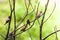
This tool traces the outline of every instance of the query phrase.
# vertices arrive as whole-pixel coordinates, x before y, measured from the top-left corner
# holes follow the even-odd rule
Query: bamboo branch
[[[36,14],[38,12],[39,4],[39,2],[37,8]],[[34,20],[29,23],[31,23],[35,21],[36,19],[37,21],[36,17]],[[21,28],[23,27],[21,27],[16,30],[16,31],[20,29]],[[27,25],[27,24],[26,23],[26,25]],[[30,26],[30,28],[31,28],[31,27]],[[28,29],[29,29],[29,28],[28,27]]]
[[[19,34],[14,35],[12,36],[16,36],[23,33],[24,32],[30,29],[31,29],[34,24],[36,20],[34,20],[33,24],[30,26],[31,27],[22,32],[17,33]]]
[[[30,4],[33,10],[33,7],[31,3],[31,0],[27,0],[29,1],[28,9],[29,8]]]
[[[16,36],[30,29],[31,29],[35,22],[38,18],[37,19],[35,18],[34,20],[29,23],[31,23],[33,24],[30,26],[31,27],[22,32],[20,32],[17,34],[12,36]],[[21,30],[19,29],[23,27],[24,26],[21,27],[17,29],[16,30],[16,31]],[[39,4],[39,3],[38,2],[38,4]],[[33,11],[32,10],[32,12],[33,12]],[[36,12],[37,14],[37,11]],[[42,15],[41,14],[41,16],[42,16]],[[33,22],[34,23],[32,23],[32,22]],[[26,25],[27,25],[27,24],[26,23]],[[12,32],[13,34],[13,31]]]
[[[28,6],[27,8],[26,0],[23,1],[25,1],[26,13],[26,14],[17,26],[18,27],[20,26],[18,25],[22,25],[21,24],[27,16],[28,14]]]

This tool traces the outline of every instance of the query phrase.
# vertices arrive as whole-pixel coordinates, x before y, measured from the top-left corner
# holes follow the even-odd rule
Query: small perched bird
[[[11,20],[8,20],[4,23],[6,24]]]
[[[39,18],[41,16],[42,12],[41,10],[40,13],[39,11],[36,15],[36,18]]]
[[[21,30],[21,31],[25,31],[26,27],[27,29],[27,24],[25,24],[25,26],[24,24]]]
[[[27,23],[29,26],[30,24],[30,20],[28,18]]]
[[[10,20],[11,16],[8,16],[8,18],[5,23],[6,25],[9,21],[10,23]]]

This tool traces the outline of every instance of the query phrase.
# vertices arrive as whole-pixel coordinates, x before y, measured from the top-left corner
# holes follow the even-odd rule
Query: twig
[[[50,36],[58,32],[60,32],[60,30],[58,30],[56,31],[51,33],[44,38],[42,39],[45,40]]]
[[[42,31],[43,23],[45,16],[45,15],[47,8],[49,1],[50,0],[48,0],[46,6],[45,4],[45,9],[43,15],[41,22],[40,29],[40,40],[42,40]]]
[[[14,35],[16,34],[16,19],[15,8],[15,0],[13,0],[13,4],[14,16]],[[14,38],[14,40],[15,40],[15,35]]]
[[[35,7],[29,14],[26,14],[19,24],[17,26],[18,28],[27,16],[35,11]]]
[[[18,33],[18,34],[12,36],[16,36],[30,29],[31,29],[34,24],[36,20],[36,18],[33,22],[32,20],[33,24],[29,27],[31,28],[29,28],[24,31]]]
[[[38,12],[39,2],[38,4],[36,14]],[[35,21],[37,19],[35,18],[34,20],[29,23],[31,23]],[[18,31],[21,27],[17,29]],[[32,12],[33,12],[33,11],[32,10]]]
[[[9,1],[10,10],[14,11],[12,9],[12,5],[10,0]]]
[[[39,1],[37,8],[36,14],[37,16],[39,6],[40,2]]]
[[[38,19],[37,18],[38,10],[40,2],[38,2],[38,4],[36,14],[36,18],[39,24],[40,24]],[[41,16],[40,14],[38,18],[42,17]]]
[[[17,26],[17,28],[20,24],[21,26],[21,24],[27,16],[28,14],[28,8],[26,4],[26,0],[25,0],[25,4],[26,10],[26,14]]]
[[[57,32],[54,34],[56,35],[56,39],[54,40],[58,40]],[[55,31],[57,31],[56,25],[54,28]]]
[[[32,22],[34,23],[32,24],[30,28],[27,29],[26,30],[15,35],[13,36],[16,36],[30,29],[31,28],[32,28],[32,27],[37,19],[35,18],[34,20],[29,23],[33,23]],[[23,27],[24,26],[21,27],[17,29],[16,30],[16,31]],[[33,12],[33,11],[32,10],[32,12]],[[13,31],[12,32],[13,34]]]
[[[28,15],[28,8],[26,4],[26,0],[25,1],[25,5],[27,14],[26,12],[26,14],[17,26],[18,28],[27,16],[35,11],[35,6],[34,8]]]
[[[10,27],[12,15],[13,10],[12,12],[12,6],[10,0],[9,0],[10,10],[11,11],[10,16],[10,20],[8,26],[8,28],[5,40],[9,39],[8,38]]]
[[[28,9],[29,8],[30,4],[33,10],[33,7],[31,3],[31,0],[27,0],[29,1]]]
[[[26,0],[24,0],[26,9],[28,9],[26,2]]]
[[[22,26],[16,29],[16,31],[17,31],[23,27],[23,24]],[[34,20],[30,22],[31,24]],[[10,32],[13,33],[15,31]],[[27,25],[26,23],[25,25]]]
[[[53,10],[49,16],[44,22],[44,23],[50,18],[56,7],[56,2],[55,4]]]
[[[30,30],[28,29],[32,28],[33,24],[34,25],[36,18],[32,21],[33,23],[30,28],[26,29],[24,32],[27,30]],[[39,2],[38,4],[36,14],[38,12]],[[18,33],[17,35],[21,34],[22,33]],[[30,23],[31,23],[31,22],[30,21]],[[19,27],[19,29],[20,29],[20,28]]]
[[[31,28],[29,28],[22,32],[20,32],[17,34],[12,36],[16,36],[30,29],[31,29],[35,22],[35,19],[33,23],[30,27]]]
[[[34,20],[29,23],[33,23],[32,22],[34,23],[29,27],[31,28],[26,29],[26,30],[15,35],[12,36],[16,36],[32,28],[32,27],[37,19],[35,18]],[[21,28],[23,27],[21,27],[16,30],[16,31],[20,29]]]

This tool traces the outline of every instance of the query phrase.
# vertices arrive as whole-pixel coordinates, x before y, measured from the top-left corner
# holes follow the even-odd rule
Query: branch
[[[16,34],[16,19],[15,8],[15,0],[13,0],[13,4],[14,16],[14,35]],[[14,38],[14,40],[15,40],[15,35]]]
[[[17,26],[18,28],[27,16],[35,11],[35,6],[34,8],[28,15],[28,8],[26,4],[26,0],[25,0],[25,4],[26,10],[26,14]]]
[[[58,32],[60,32],[60,30],[58,30],[56,31],[51,33],[44,38],[42,39],[45,40],[50,36]]]
[[[56,2],[55,4],[53,10],[49,16],[44,22],[44,23],[50,18],[56,7]]]
[[[40,24],[38,19],[37,18],[40,18],[42,16],[39,12],[38,14],[38,10],[40,2],[38,2],[37,10],[36,14],[36,18],[38,22]]]
[[[26,29],[29,30],[31,27],[32,29],[32,27],[34,24],[36,20],[36,18],[32,21],[33,23],[30,28]],[[36,14],[38,12],[39,2],[38,4]],[[16,31],[20,29],[21,27],[16,30]],[[17,35],[21,34],[22,33],[18,33]],[[25,29],[24,33],[26,31]],[[31,22],[30,21],[30,23],[31,23]]]
[[[42,40],[42,31],[43,23],[45,16],[45,15],[47,8],[49,1],[50,0],[48,0],[46,6],[45,4],[45,9],[43,15],[41,22],[40,29],[40,40]]]
[[[15,35],[12,36],[16,36],[32,28],[32,27],[37,19],[35,18],[34,20],[30,22],[30,23],[34,22],[33,23],[30,27],[31,28],[26,29],[26,30]],[[19,28],[16,30],[16,31],[23,27],[23,26]],[[26,23],[26,25],[27,25],[27,24]]]
[[[9,1],[10,9],[11,13],[10,11],[10,15],[9,18],[10,16],[9,21],[10,19],[8,26],[8,28],[5,40],[9,39],[8,38],[10,27],[12,15],[13,9],[12,11],[12,6],[10,0]]]
[[[28,14],[28,8],[26,4],[26,0],[25,0],[25,4],[26,10],[26,14],[17,26],[18,27],[20,26],[18,25],[22,25],[21,24],[27,16]]]
[[[33,23],[31,26],[31,27],[25,30],[24,32],[28,30],[31,28],[32,28],[32,27],[37,19],[35,18],[34,20],[30,22],[30,23],[34,22]],[[39,2],[38,4],[36,14],[38,12]],[[17,34],[17,35],[22,34],[20,33],[24,33],[22,32]],[[20,29],[19,27],[18,31]]]
[[[29,1],[28,9],[29,8],[30,4],[33,10],[33,7],[31,3],[31,0],[27,0]]]
[[[33,24],[30,26],[31,27],[22,32],[20,32],[17,34],[12,36],[16,36],[30,29],[31,29],[34,24],[36,20],[34,20]]]
[[[34,20],[30,22],[30,23],[34,22],[33,23],[30,28],[26,29],[26,30],[15,35],[13,36],[16,36],[32,28],[32,27],[37,19],[35,18]],[[24,27],[22,26],[17,29],[16,30],[16,31],[20,30],[20,28]],[[13,33],[13,32],[14,31],[10,32]],[[27,25],[26,23],[25,25]],[[32,12],[33,12],[33,11],[32,10]],[[41,16],[42,16],[42,15],[41,14]]]
[[[57,32],[54,34],[56,35],[56,39],[54,40],[58,40]],[[57,27],[55,25],[54,30],[55,31],[57,31]]]

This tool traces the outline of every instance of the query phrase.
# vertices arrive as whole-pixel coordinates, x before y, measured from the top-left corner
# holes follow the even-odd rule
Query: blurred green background
[[[52,15],[44,25],[43,28],[43,38],[52,32],[54,32],[54,28],[56,24],[58,30],[59,28],[60,30],[60,0],[50,0],[49,3],[47,11],[45,17],[45,19],[49,16],[52,11],[54,7],[54,2],[56,2],[56,7]],[[9,4],[8,0],[0,0],[0,34],[1,34],[5,36],[7,31],[6,32],[8,25],[4,25],[5,21],[6,21],[8,16],[9,16],[10,12]],[[33,27],[29,30],[21,34],[16,37],[16,40],[32,40],[30,39],[35,40],[39,40],[39,25],[37,21],[36,21]],[[26,10],[24,2],[24,0],[16,0],[16,14],[17,22],[18,24],[19,20],[21,20],[25,14]],[[47,1],[47,0],[31,0],[31,2],[34,8],[34,5],[38,5],[36,4],[40,1],[40,3],[39,10],[40,10],[44,11],[44,7]],[[36,12],[34,12],[29,15],[27,17],[23,23],[23,25],[26,21],[26,19],[30,19],[32,21],[34,18],[35,14],[34,13]],[[55,34],[46,39],[47,40],[55,40]],[[13,19],[12,22],[11,26],[12,26],[10,30],[11,32],[13,29]],[[58,39],[60,40],[60,35],[58,31]],[[0,40],[5,40],[1,37],[0,35]],[[32,8],[30,8],[29,11],[30,13],[32,10]],[[40,22],[40,19],[39,20]],[[30,34],[30,35],[29,36],[29,34]],[[31,36],[31,37],[30,38],[30,36]]]

